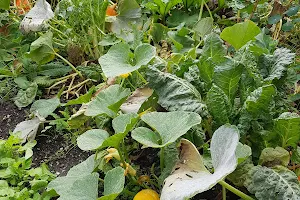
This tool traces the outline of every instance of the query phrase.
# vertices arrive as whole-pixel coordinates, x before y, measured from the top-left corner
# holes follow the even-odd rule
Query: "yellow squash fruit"
[[[151,189],[144,189],[142,190],[136,194],[133,200],[159,200],[159,196],[157,192]]]

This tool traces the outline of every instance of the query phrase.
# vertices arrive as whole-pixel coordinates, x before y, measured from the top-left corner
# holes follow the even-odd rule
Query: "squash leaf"
[[[105,114],[112,118],[115,117],[120,107],[130,94],[130,90],[127,88],[125,89],[118,85],[113,85],[102,91],[96,96],[96,98],[89,103],[85,112],[86,117],[87,116],[96,116],[101,114]]]
[[[205,168],[202,157],[195,146],[190,141],[183,139],[181,141],[181,149],[180,160],[174,168],[173,172],[165,181],[161,196],[161,200],[182,200],[193,197],[197,194],[208,190],[229,174],[234,171],[237,165],[237,160],[235,154],[239,139],[239,133],[237,127],[226,124],[217,129],[213,135],[210,148],[211,152],[212,161],[214,168],[214,173],[212,174]]]
[[[163,147],[172,143],[176,141],[179,137],[183,135],[192,127],[200,123],[201,123],[201,118],[198,114],[190,112],[178,111],[172,112],[154,112],[142,115],[141,119],[152,128],[156,131],[156,133],[149,129],[144,127],[135,128],[132,132],[132,138],[144,145],[144,147],[149,147],[158,148]],[[164,123],[161,122],[164,121]]]
[[[131,53],[130,46],[126,43],[120,43],[111,47],[107,53],[99,58],[99,62],[106,77],[113,77],[132,72],[140,68],[141,66],[146,65],[154,58],[156,54],[156,50],[155,47],[154,47],[149,44],[142,44],[137,47],[136,48],[133,54],[132,51]]]
[[[94,172],[95,164],[95,155],[91,155],[88,159],[81,163],[75,166],[70,169],[66,176],[58,177],[54,180],[50,182],[47,188],[49,192],[53,188],[60,196],[59,200],[70,200],[74,199],[81,200],[96,200],[98,196],[98,184],[99,174]]]
[[[220,35],[221,38],[230,44],[237,50],[243,46],[248,42],[255,39],[255,36],[259,34],[261,32],[258,26],[253,22],[249,20],[247,20],[247,21],[239,23],[236,24],[230,27],[225,28]]]
[[[55,52],[53,48],[52,42],[53,34],[52,32],[47,32],[41,36],[31,44],[30,48],[30,52],[28,53],[28,57],[30,58],[38,64],[45,64],[51,61],[55,58]]]

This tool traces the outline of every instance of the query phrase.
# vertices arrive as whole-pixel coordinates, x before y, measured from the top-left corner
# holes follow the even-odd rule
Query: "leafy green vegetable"
[[[207,105],[209,110],[217,124],[219,126],[224,124],[229,123],[229,118],[231,114],[231,104],[228,97],[223,91],[222,89],[221,89],[217,86],[213,84],[213,85],[207,94]]]
[[[253,22],[249,20],[247,20],[247,21],[233,25],[233,26],[225,28],[220,35],[221,38],[230,44],[237,50],[241,48],[243,46],[248,42],[252,40],[254,40],[255,36],[259,34],[260,32],[260,30],[258,26]]]
[[[14,103],[20,108],[25,107],[32,103],[34,100],[35,99],[38,88],[37,84],[34,82],[33,81],[25,90],[21,89],[18,91],[17,95],[14,99]]]
[[[243,144],[239,142],[239,143],[236,150],[236,156],[238,160],[238,164],[239,164],[243,162],[249,158],[252,154],[251,147],[247,146],[249,145]]]
[[[239,65],[229,65],[231,64],[223,66],[218,66],[215,70],[213,78],[213,82],[221,89],[222,89],[227,96],[228,96],[229,102],[231,102],[232,103],[236,94],[241,76],[242,72],[242,67]]]
[[[258,164],[270,167],[277,165],[281,165],[286,167],[289,163],[290,159],[290,155],[288,151],[281,147],[276,147],[275,149],[273,148],[265,148],[262,152],[259,159],[259,163]]]
[[[295,57],[295,53],[291,53],[291,51],[285,48],[279,48],[274,51],[273,55],[264,55],[260,60],[258,64],[262,75],[263,75],[265,81],[272,81],[275,79],[280,79],[283,75],[284,77],[284,72],[286,72],[288,65],[290,65],[293,61]]]
[[[256,198],[260,200],[271,199],[289,199],[294,200],[299,199],[300,193],[300,188],[299,183],[295,174],[291,171],[284,167],[280,166],[272,169],[265,167],[259,166],[255,166],[257,167],[253,167],[249,173],[251,178],[246,182],[246,187],[251,193],[255,194]]]
[[[146,7],[154,12],[156,12],[158,13],[164,18],[170,10],[171,9],[176,5],[180,3],[181,3],[182,0],[166,0],[168,1],[162,0],[155,0],[152,2],[148,2],[146,5]]]
[[[162,72],[152,66],[147,72],[147,79],[149,82],[149,86],[156,92],[159,97],[158,103],[163,107],[169,111],[178,111],[178,110],[195,112],[201,114],[206,107],[202,102],[200,94],[195,87],[185,80],[171,74]]]
[[[286,112],[287,113],[282,113],[278,118],[274,120],[275,125],[274,126],[274,130],[276,133],[281,139],[281,144],[283,148],[290,146],[296,148],[297,144],[299,141],[300,137],[299,133],[300,123],[300,116],[298,115],[299,114]]]
[[[51,99],[43,99],[35,101],[32,105],[30,109],[30,111],[34,113],[38,116],[45,118],[55,111],[58,106],[60,105],[60,101],[58,97],[55,97]]]
[[[107,54],[106,54],[99,58],[99,62],[106,77],[113,77],[132,72],[140,68],[141,66],[146,65],[155,57],[156,51],[154,47],[149,44],[142,44],[137,47],[134,52],[134,54],[132,53],[128,44],[126,43],[120,43],[111,47]]]
[[[95,86],[93,86],[93,87],[89,89],[89,91],[85,94],[80,96],[76,99],[71,100],[66,103],[65,106],[80,104],[87,103],[90,101],[95,90]]]
[[[50,198],[55,196],[55,194],[46,192],[45,190],[49,181],[53,180],[56,176],[50,172],[45,164],[43,164],[39,167],[35,168],[31,168],[32,154],[32,148],[36,145],[36,141],[29,142],[24,145],[21,144],[21,141],[17,134],[11,134],[7,140],[0,140],[0,164],[1,162],[0,171],[0,199],[23,199],[46,198],[47,195]]]
[[[96,96],[96,98],[90,102],[86,109],[85,114],[87,116],[95,116],[103,114],[105,114],[112,118],[115,117],[120,107],[130,94],[130,90],[129,89],[125,89],[123,88],[118,85],[113,85],[102,91]]]

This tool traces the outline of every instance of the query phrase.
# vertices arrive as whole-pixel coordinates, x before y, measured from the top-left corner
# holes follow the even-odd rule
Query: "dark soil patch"
[[[222,186],[218,184],[211,189],[200,194],[199,194],[192,198],[192,200],[222,200]],[[231,200],[237,200],[242,199],[231,192],[227,190],[226,193],[226,199]]]
[[[72,144],[68,144],[63,136],[56,134],[57,135],[41,136],[36,138],[37,144],[33,150],[34,151],[33,160],[33,165],[38,166],[43,163],[46,163],[49,167],[51,172],[56,173],[56,175],[62,176],[66,175],[69,169],[87,159],[91,154],[87,152],[80,150],[77,146]]]
[[[26,108],[25,110],[23,109],[21,110],[14,105],[13,103],[9,102],[2,102],[4,103],[0,103],[0,139],[6,139],[9,135],[9,131],[13,131],[16,125],[21,122],[25,120],[26,116]]]

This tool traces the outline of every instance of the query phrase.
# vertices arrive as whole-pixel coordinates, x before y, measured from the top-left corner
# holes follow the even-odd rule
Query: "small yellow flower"
[[[136,175],[136,171],[130,164],[126,163],[126,168],[125,169],[124,176],[126,176],[127,174],[131,174],[129,175],[135,176]],[[123,163],[120,163],[120,166],[124,167]]]
[[[114,148],[110,148],[106,150],[108,153],[104,158],[106,161],[107,164],[112,158],[118,159],[116,160],[120,160],[120,156],[118,150]]]
[[[130,75],[132,74],[130,73],[124,73],[126,74],[121,74],[120,77],[125,78],[126,78]]]

